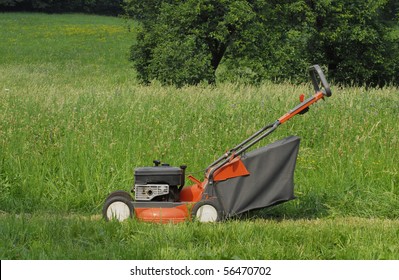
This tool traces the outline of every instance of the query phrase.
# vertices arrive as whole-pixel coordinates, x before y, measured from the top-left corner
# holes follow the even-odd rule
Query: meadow
[[[179,225],[154,225],[135,221],[106,223],[100,217],[102,205],[107,194],[118,189],[130,190],[133,184],[133,168],[141,166],[151,166],[155,158],[175,166],[187,164],[187,173],[202,179],[204,168],[223,153],[265,125],[274,121],[297,104],[300,93],[311,94],[311,84],[274,84],[268,81],[256,86],[239,83],[224,83],[177,88],[170,86],[162,86],[155,81],[149,86],[139,85],[129,59],[129,48],[134,39],[135,23],[119,18],[82,15],[54,15],[19,13],[2,13],[0,17],[0,233],[0,259],[399,259],[399,94],[398,87],[371,88],[363,87],[344,87],[332,84],[333,96],[312,106],[307,114],[293,118],[257,146],[264,145],[290,135],[298,135],[301,141],[295,174],[296,200],[271,208],[249,213],[243,217],[215,224],[184,223]]]

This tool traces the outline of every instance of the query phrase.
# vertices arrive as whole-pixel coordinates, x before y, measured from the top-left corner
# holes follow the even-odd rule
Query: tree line
[[[106,15],[111,15],[115,16],[123,12],[122,4],[123,0],[51,0],[0,0],[0,11],[20,11],[35,12],[58,13],[86,13]]]
[[[256,83],[266,79],[276,81],[288,80],[298,82],[307,80],[307,67],[315,63],[322,65],[330,78],[337,83],[376,86],[382,86],[386,83],[399,85],[399,26],[398,21],[399,1],[395,0],[210,0],[187,0],[183,1],[169,0],[124,0],[126,11],[141,23],[136,43],[132,46],[131,57],[140,79],[147,83],[155,79],[165,84],[195,84],[205,81],[213,84],[216,80],[241,80],[247,82]]]

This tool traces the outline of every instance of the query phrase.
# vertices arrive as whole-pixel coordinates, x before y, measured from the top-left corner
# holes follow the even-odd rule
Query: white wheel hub
[[[216,208],[214,206],[205,204],[199,207],[197,212],[196,215],[197,220],[201,222],[213,222],[217,221],[218,215]]]
[[[122,221],[128,219],[130,216],[130,208],[125,203],[120,201],[116,201],[116,202],[111,203],[108,208],[106,213],[109,220],[116,219],[119,221]]]

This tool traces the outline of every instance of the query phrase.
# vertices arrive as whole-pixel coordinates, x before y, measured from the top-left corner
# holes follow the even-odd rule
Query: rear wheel
[[[124,190],[116,190],[118,191],[114,191],[108,195],[107,200],[111,198],[111,197],[118,196],[122,196],[127,198],[128,199],[132,200],[132,198],[129,192],[128,192]]]
[[[120,195],[113,195],[111,194],[106,200],[104,204],[102,213],[105,220],[107,221],[112,220],[114,219],[119,221],[123,221],[130,218],[133,218],[134,214],[134,209],[132,201],[132,199],[129,194],[129,197]]]
[[[210,222],[217,222],[223,220],[223,212],[221,207],[219,203],[215,200],[205,200],[199,202],[195,204],[192,210],[192,216],[195,221],[198,221],[203,223]]]

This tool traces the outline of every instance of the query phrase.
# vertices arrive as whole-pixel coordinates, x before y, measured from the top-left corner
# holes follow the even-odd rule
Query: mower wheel
[[[119,190],[115,191],[112,191],[114,192],[110,193],[106,199],[107,200],[111,198],[111,197],[118,196],[126,197],[127,199],[132,200],[132,197],[129,192],[128,192],[124,190]]]
[[[132,198],[125,195],[113,195],[111,194],[106,200],[104,204],[102,213],[105,220],[108,221],[115,219],[119,221],[123,221],[129,218],[133,218],[134,212],[134,208],[132,202]]]
[[[193,220],[198,221],[203,223],[210,222],[217,222],[223,220],[223,212],[222,208],[219,203],[215,200],[205,200],[199,202],[195,204],[192,210],[192,216]]]

